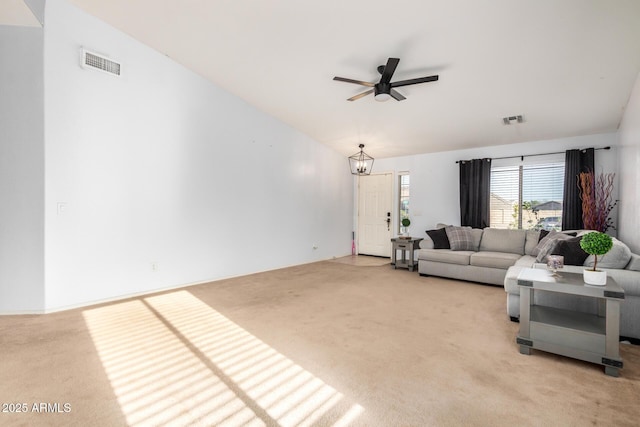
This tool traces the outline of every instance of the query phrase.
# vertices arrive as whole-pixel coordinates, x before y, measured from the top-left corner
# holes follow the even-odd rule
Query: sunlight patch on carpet
[[[83,311],[84,317],[105,370],[128,424],[134,426],[157,425],[236,425],[259,426],[263,425],[302,426],[314,424],[348,426],[365,410],[334,389],[186,291],[178,291]]]

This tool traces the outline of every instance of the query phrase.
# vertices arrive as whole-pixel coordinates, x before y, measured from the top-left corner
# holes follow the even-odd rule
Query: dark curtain
[[[580,198],[580,192],[578,184],[578,175],[582,172],[594,171],[594,148],[580,150],[576,149],[572,150],[567,150],[565,156],[565,167],[564,188],[562,221],[562,230],[583,229],[582,210],[582,202]]]
[[[461,226],[470,226],[474,228],[482,228],[489,227],[490,209],[490,183],[491,159],[475,159],[467,161],[460,161],[460,200]]]

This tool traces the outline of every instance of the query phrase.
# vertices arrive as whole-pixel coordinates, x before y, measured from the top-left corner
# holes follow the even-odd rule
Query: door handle
[[[386,221],[388,229],[389,232],[390,230],[390,226],[391,218],[387,218]]]

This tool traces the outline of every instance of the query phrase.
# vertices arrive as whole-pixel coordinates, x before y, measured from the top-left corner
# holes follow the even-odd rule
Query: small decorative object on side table
[[[564,256],[560,255],[551,255],[547,256],[547,268],[553,273],[552,276],[555,277],[560,277],[560,276],[557,272],[558,270],[563,268],[564,266]]]
[[[401,229],[402,235],[398,237],[404,239],[410,239],[410,237],[408,231],[408,227],[410,226],[411,222],[409,218],[405,218],[401,220],[402,230]]]
[[[423,238],[399,238],[391,238],[392,246],[392,256],[391,265],[395,268],[407,268],[412,272],[417,266],[417,260],[415,260],[414,254],[415,250],[419,249],[419,242],[423,240]],[[397,252],[398,250],[402,251],[402,256],[400,260],[397,259]]]

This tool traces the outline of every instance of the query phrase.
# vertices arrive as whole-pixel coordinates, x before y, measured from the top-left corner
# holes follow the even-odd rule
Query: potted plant
[[[410,226],[411,222],[409,218],[404,218],[401,220],[401,224],[403,228],[402,232],[403,236],[407,237],[408,239],[409,235],[407,228]]]
[[[607,234],[600,232],[590,232],[581,237],[580,244],[581,248],[588,254],[594,255],[594,262],[593,269],[584,269],[583,274],[584,282],[591,285],[606,285],[607,278],[606,271],[601,271],[597,270],[597,260],[598,255],[604,255],[612,248],[613,244],[612,238]]]

